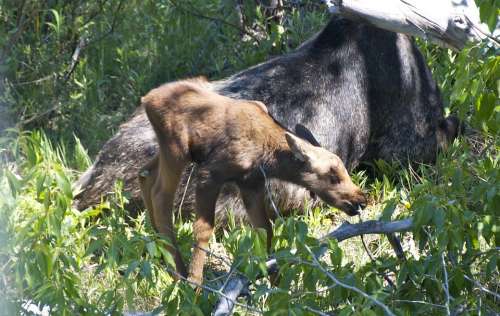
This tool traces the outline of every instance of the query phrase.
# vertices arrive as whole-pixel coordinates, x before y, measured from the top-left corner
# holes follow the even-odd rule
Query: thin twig
[[[92,44],[101,40],[113,33],[115,28],[117,24],[117,18],[122,7],[124,3],[124,0],[121,0],[118,5],[113,16],[113,19],[111,23],[110,29],[106,32],[92,39],[81,37],[77,46],[72,54],[70,66],[63,77],[63,81],[67,82],[74,70],[80,58],[81,54],[84,49]],[[61,102],[56,102],[56,105],[47,110],[41,113],[36,114],[27,119],[21,121],[16,125],[20,126],[24,126],[38,120],[51,114],[55,112],[61,108]]]
[[[372,263],[375,263],[376,261],[373,256],[371,252],[368,248],[367,243],[366,245],[364,238],[364,234],[360,235],[361,241],[364,248]],[[392,288],[395,288],[395,284],[392,281],[387,275],[386,273],[382,272],[383,273],[379,273],[388,283]],[[359,218],[359,222],[362,222],[362,219],[360,214],[358,217]]]
[[[445,309],[446,309],[446,306],[432,303],[427,302],[423,301],[413,300],[394,300],[391,302],[400,303],[405,303],[418,304],[427,305],[438,308]]]
[[[191,167],[191,169],[187,180],[183,194],[179,205],[178,210],[179,218],[181,217],[181,213],[183,204],[185,199],[190,182],[195,167],[194,163]]]
[[[267,177],[264,169],[261,164],[260,166],[259,164],[259,168],[264,178],[265,184],[265,189],[270,201],[272,207],[274,211],[277,218],[282,218],[280,213],[274,201],[270,187],[270,184]]]
[[[449,291],[448,274],[446,269],[446,265],[444,257],[444,252],[442,252],[441,255],[441,260],[444,276],[444,282],[445,280],[444,289],[446,297],[446,305],[445,303],[446,311],[448,316],[450,315],[450,296]]]
[[[218,255],[214,253],[208,249],[201,247],[196,244],[195,244],[192,246],[201,250],[210,256],[212,256],[219,259],[223,261],[226,265],[231,266],[231,262],[227,261],[227,259],[222,256]]]
[[[320,311],[308,306],[303,306],[302,308],[305,310],[321,316],[331,316],[330,314]]]
[[[113,33],[118,23],[117,24],[119,13],[121,10],[125,1],[121,0],[118,5],[113,15],[113,19],[111,23],[111,25],[108,31],[100,35],[95,38],[88,41],[87,46],[96,42],[100,41]]]
[[[480,290],[495,297],[496,299],[500,299],[500,295],[499,294],[488,289],[477,281],[473,279],[466,275],[464,275],[464,278],[467,280],[471,282]]]
[[[66,82],[74,71],[79,61],[80,55],[82,51],[86,46],[87,44],[87,40],[85,37],[81,37],[75,49],[73,54],[72,54],[70,67],[62,79]]]
[[[311,255],[314,263],[316,267],[317,267],[335,283],[340,286],[344,288],[352,291],[357,293],[371,301],[375,304],[383,309],[387,315],[394,316],[396,315],[389,309],[389,307],[372,296],[364,292],[358,288],[347,284],[342,282],[335,277],[332,273],[327,270],[320,264],[318,260],[314,254],[306,244],[305,248]]]
[[[37,84],[47,80],[53,79],[53,78],[57,77],[57,74],[55,73],[48,75],[41,78],[35,80],[27,81],[22,82],[14,83],[15,86],[22,86],[32,84]]]
[[[220,18],[205,15],[191,8],[191,11],[180,5],[175,1],[171,0],[169,0],[172,6],[173,6],[178,9],[194,16],[197,17],[213,21],[222,23],[226,25],[234,28],[246,34],[256,41],[258,43],[260,43],[260,40],[253,34],[244,28]]]

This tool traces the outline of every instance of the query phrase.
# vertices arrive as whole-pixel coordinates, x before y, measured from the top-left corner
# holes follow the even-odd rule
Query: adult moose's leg
[[[269,250],[271,246],[271,242],[273,234],[271,225],[270,220],[265,208],[265,183],[259,183],[259,185],[253,185],[251,186],[244,183],[239,183],[239,187],[241,196],[245,206],[249,218],[253,226],[259,228],[264,228],[267,233],[267,249]]]
[[[183,276],[187,276],[187,271],[177,244],[176,234],[174,229],[173,218],[173,204],[177,187],[185,164],[181,162],[167,162],[160,154],[159,161],[159,166],[153,186],[151,197],[151,206],[149,209],[150,218],[156,230],[162,235],[169,238],[171,245],[166,248],[174,257],[177,272]]]
[[[196,243],[193,250],[189,272],[189,280],[197,284],[202,284],[203,280],[203,271],[206,255],[206,251],[209,245],[209,240],[212,235],[214,226],[215,210],[216,202],[221,188],[221,184],[216,183],[209,178],[205,181],[199,182],[196,189],[196,220],[193,226],[193,231]]]

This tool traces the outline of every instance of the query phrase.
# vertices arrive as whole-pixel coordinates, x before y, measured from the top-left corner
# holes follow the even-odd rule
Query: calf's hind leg
[[[203,280],[203,271],[206,255],[206,251],[208,248],[210,238],[213,232],[216,202],[220,191],[221,185],[214,182],[214,181],[209,180],[207,181],[199,182],[196,189],[196,220],[193,225],[193,231],[196,243],[193,250],[189,272],[189,280],[197,284],[202,284]]]
[[[181,162],[167,163],[165,159],[160,154],[159,161],[158,174],[152,188],[151,197],[151,207],[149,211],[150,217],[154,227],[160,234],[167,237],[170,241],[171,245],[167,246],[167,250],[173,255],[177,272],[183,276],[187,276],[186,268],[179,250],[177,244],[176,234],[174,229],[173,218],[173,204],[176,190],[180,180],[183,169],[185,165]]]

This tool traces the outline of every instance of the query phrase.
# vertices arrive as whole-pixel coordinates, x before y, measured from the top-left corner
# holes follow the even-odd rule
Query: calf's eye
[[[331,184],[338,184],[338,182],[339,182],[337,177],[333,175],[331,175],[330,177],[329,175],[329,180]]]

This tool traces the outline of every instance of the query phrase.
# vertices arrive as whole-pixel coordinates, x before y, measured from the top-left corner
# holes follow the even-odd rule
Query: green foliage
[[[92,313],[105,313],[123,309],[124,304],[132,308],[138,291],[146,295],[154,295],[153,284],[165,284],[169,279],[160,262],[173,263],[171,255],[163,249],[166,242],[145,228],[144,215],[134,219],[128,218],[124,210],[125,198],[118,192],[110,201],[80,213],[71,207],[73,193],[71,188],[72,172],[67,169],[61,154],[64,150],[60,147],[54,148],[44,135],[39,133],[31,133],[18,137],[20,153],[24,158],[23,169],[29,171],[21,177],[16,169],[6,168],[2,171],[2,200],[1,217],[3,222],[2,231],[5,241],[2,245],[2,260],[5,288],[18,291],[19,298],[25,298],[50,306],[53,313],[59,314]]]
[[[72,208],[75,177],[92,163],[86,150],[93,154],[135,107],[142,93],[161,82],[201,74],[217,79],[297,46],[326,22],[325,10],[313,1],[287,1],[282,15],[276,15],[258,1],[193,0],[187,1],[26,1],[2,1],[0,11],[0,42],[5,60],[0,71],[6,75],[6,88],[0,100],[9,104],[24,125],[21,132],[12,129],[0,138],[0,284],[5,314],[18,314],[26,301],[50,307],[52,314],[119,314],[126,310],[152,310],[170,315],[204,315],[210,313],[219,296],[208,290],[199,294],[186,282],[174,282],[167,272],[173,265],[172,257],[163,247],[169,242],[153,232],[143,213],[133,220],[125,210],[127,201],[118,182],[114,194],[95,207],[79,212]],[[251,282],[251,301],[238,300],[268,315],[308,315],[319,311],[345,315],[384,314],[374,298],[399,315],[446,315],[447,304],[452,313],[494,314],[499,312],[497,298],[480,288],[498,291],[498,253],[500,189],[499,142],[498,138],[500,77],[498,50],[483,44],[471,46],[458,53],[418,41],[442,93],[447,113],[457,114],[467,126],[467,132],[439,156],[434,166],[416,165],[378,161],[373,164],[374,175],[370,177],[360,170],[352,178],[370,194],[371,206],[364,218],[398,219],[412,217],[416,223],[414,231],[402,237],[408,259],[403,262],[396,259],[385,237],[364,236],[375,260],[368,258],[359,239],[321,244],[318,239],[343,220],[335,210],[324,207],[308,208],[302,214],[275,222],[272,250],[280,266],[279,275],[272,286],[264,265],[267,258],[264,232],[231,222],[216,239],[227,252],[218,254],[232,262],[234,273],[245,275]],[[188,259],[192,242],[191,221],[177,224],[182,254]],[[498,15],[498,2],[485,0],[479,2],[483,20],[492,26]],[[209,271],[205,285],[218,290],[225,278]],[[72,56],[83,38],[83,47],[72,70]],[[326,246],[326,255],[317,263],[313,255]],[[368,297],[338,284],[331,275],[344,284],[365,292]],[[236,3],[242,4],[241,19],[235,9]],[[235,313],[244,314],[248,311],[239,305]],[[394,289],[385,278],[395,283]]]
[[[65,142],[72,142],[74,133],[92,153],[96,153],[102,143],[110,137],[114,127],[126,119],[139,103],[139,98],[152,88],[164,82],[190,76],[204,75],[213,80],[262,61],[272,53],[280,53],[302,42],[324,23],[327,13],[292,6],[283,25],[271,21],[264,13],[264,9],[251,1],[245,1],[244,10],[246,24],[239,25],[234,1],[169,1],[128,1],[120,0],[98,1],[57,1],[45,2],[28,0],[24,1],[5,1],[0,14],[0,31],[6,40],[0,47],[4,51],[7,82],[6,89],[15,97],[8,100],[14,116],[28,128],[43,128],[50,137]],[[75,56],[81,40],[83,45]]]

